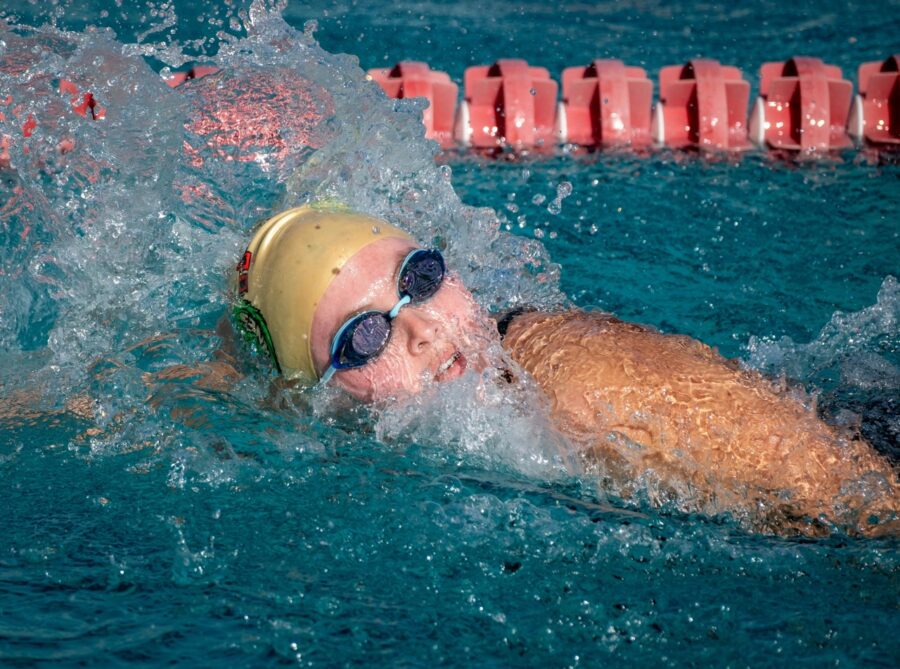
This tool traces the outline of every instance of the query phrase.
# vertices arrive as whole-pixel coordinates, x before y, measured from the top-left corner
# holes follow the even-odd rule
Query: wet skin
[[[728,361],[711,348],[688,337],[664,334],[599,313],[572,311],[555,314],[529,313],[514,319],[502,344],[512,359],[529,373],[548,397],[553,421],[586,458],[619,483],[652,476],[659,498],[693,499],[693,507],[714,513],[728,510],[748,517],[752,526],[767,531],[825,532],[831,523],[860,534],[899,533],[900,483],[892,467],[862,440],[843,437],[815,416],[815,412],[764,377]],[[417,394],[426,384],[457,378],[471,365],[481,370],[487,363],[484,353],[499,335],[459,279],[451,277],[429,301],[400,310],[385,352],[364,367],[336,372],[333,381],[364,402]],[[349,261],[328,288],[315,313],[312,331],[313,359],[320,374],[327,367],[332,336],[348,317],[369,309],[388,310],[396,303],[398,265],[413,246],[400,239],[383,239],[364,248]],[[874,514],[883,521],[871,526],[868,518]]]
[[[514,359],[533,377],[548,396],[554,420],[587,457],[603,464],[604,470],[619,481],[633,480],[649,471],[660,482],[659,495],[692,496],[700,508],[710,512],[726,510],[745,514],[756,529],[781,532],[790,529],[810,535],[826,531],[830,523],[861,534],[900,533],[900,523],[889,520],[900,511],[900,483],[890,464],[861,439],[844,436],[818,418],[813,409],[760,374],[726,360],[713,349],[686,336],[668,335],[600,313],[573,311],[555,314],[526,313],[512,322],[503,343]],[[868,520],[873,513],[888,523],[873,525]]]
[[[484,352],[492,336],[484,324],[485,316],[469,292],[451,271],[435,295],[423,303],[405,305],[392,322],[392,330],[386,349],[374,360],[362,367],[338,371],[332,380],[360,400],[367,401],[417,394],[428,382],[449,380],[460,376],[469,366],[484,367]],[[417,247],[408,241],[397,238],[385,238],[368,245],[355,254],[335,276],[316,308],[311,331],[313,362],[320,377],[329,365],[331,343],[336,332],[348,318],[368,310],[389,311],[399,300],[397,285],[400,266],[407,254]]]

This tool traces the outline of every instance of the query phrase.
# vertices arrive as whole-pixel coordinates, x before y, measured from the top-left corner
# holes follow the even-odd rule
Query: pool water
[[[897,666],[900,566],[897,539],[788,539],[749,533],[735,518],[691,514],[689,504],[659,509],[567,474],[550,455],[555,438],[528,395],[488,394],[475,406],[472,379],[463,379],[432,405],[371,411],[328,392],[302,396],[271,390],[266,364],[248,356],[240,383],[224,388],[204,385],[183,368],[211,360],[221,344],[214,327],[229,303],[227,276],[255,221],[282,206],[326,195],[399,221],[426,242],[437,241],[485,306],[577,304],[702,339],[731,357],[804,388],[832,422],[856,425],[882,453],[900,463],[900,217],[900,166],[892,155],[857,150],[816,159],[792,159],[759,152],[723,158],[668,151],[487,156],[437,150],[422,140],[418,103],[386,101],[359,70],[417,58],[461,81],[464,67],[514,55],[558,72],[596,57],[618,57],[655,75],[659,67],[702,55],[740,66],[754,88],[760,63],[804,52],[841,66],[852,81],[858,64],[897,51],[898,3],[705,4],[649,2],[586,4],[551,10],[539,3],[492,7],[481,3],[308,3],[272,9],[238,3],[62,3],[5,7],[20,28],[0,32],[0,99],[13,95],[0,131],[13,137],[11,167],[0,170],[0,219],[5,258],[0,276],[0,395],[0,472],[5,508],[0,518],[0,665],[428,665],[528,666],[711,665]],[[105,123],[65,114],[55,87],[62,76],[91,92],[109,110]],[[254,115],[274,114],[282,147],[234,135],[248,111],[224,106],[255,90]],[[195,61],[216,63],[228,73],[172,91],[156,72]],[[29,112],[41,123],[29,139],[19,129]],[[61,157],[56,143],[74,137],[76,148]],[[50,17],[58,28],[31,32]],[[91,419],[74,410],[85,397]]]

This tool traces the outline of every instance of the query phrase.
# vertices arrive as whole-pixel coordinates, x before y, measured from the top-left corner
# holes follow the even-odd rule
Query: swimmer
[[[516,366],[532,377],[548,399],[552,421],[588,466],[600,464],[604,474],[621,483],[651,476],[665,496],[687,491],[702,500],[700,507],[750,517],[753,528],[784,533],[823,534],[835,528],[866,535],[900,533],[900,482],[891,465],[860,438],[843,435],[817,417],[813,410],[758,373],[725,359],[710,347],[684,336],[663,334],[603,313],[572,310],[557,313],[521,312],[494,322],[480,307],[437,250],[423,249],[408,234],[384,221],[326,204],[290,209],[266,221],[256,231],[237,268],[237,300],[234,312],[239,330],[268,354],[282,377],[303,386],[334,385],[366,403],[398,401],[472,370],[485,374],[495,371],[499,383],[516,383]],[[503,350],[514,365],[490,352]]]

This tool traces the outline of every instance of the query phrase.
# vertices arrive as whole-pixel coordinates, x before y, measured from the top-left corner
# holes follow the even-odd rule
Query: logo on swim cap
[[[233,315],[237,323],[238,328],[246,342],[266,352],[274,363],[277,371],[281,374],[281,370],[270,333],[261,312],[246,300],[240,300],[233,308]]]
[[[248,280],[250,264],[251,264],[252,254],[248,249],[243,255],[243,256],[237,267],[238,277],[238,292],[239,296],[243,296],[248,290]]]

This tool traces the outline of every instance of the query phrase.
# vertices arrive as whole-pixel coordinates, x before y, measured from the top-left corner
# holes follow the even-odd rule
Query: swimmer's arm
[[[36,389],[15,390],[0,396],[0,430],[13,431],[26,427],[42,426],[46,428],[53,428],[65,425],[71,430],[74,438],[94,436],[100,432],[95,423],[93,402],[89,396],[82,393],[68,399],[62,408],[41,408],[42,394]]]
[[[220,345],[213,354],[212,359],[192,365],[177,364],[173,365],[146,377],[145,381],[150,385],[156,381],[163,381],[193,379],[192,383],[197,387],[208,390],[223,391],[229,391],[243,376],[237,369],[237,349],[234,337],[234,333],[227,316],[223,315],[218,321],[215,331],[220,340]]]
[[[783,496],[798,515],[848,520],[867,508],[886,519],[900,511],[900,483],[890,464],[863,440],[847,438],[819,419],[814,411],[755,371],[740,368],[708,346],[684,336],[666,335],[598,313],[569,312],[560,314],[525,314],[514,320],[503,343],[513,357],[537,381],[551,401],[554,418],[563,431],[602,461],[619,465],[624,477],[639,476],[642,471],[653,471],[702,491],[727,491],[738,506],[753,503],[746,491],[757,490],[776,505]],[[851,491],[857,483],[875,478],[882,487],[875,501],[863,503]],[[856,529],[866,534],[878,531],[865,525],[863,517]],[[628,443],[642,445],[638,449],[626,447]]]
[[[95,399],[83,392],[68,398],[60,409],[42,407],[42,394],[38,388],[19,389],[4,393],[0,387],[0,429],[11,429],[30,424],[55,424],[67,419],[86,425],[83,435],[91,437],[116,429],[127,419],[127,412],[113,417],[109,421],[99,421],[95,411]],[[159,392],[170,381],[190,380],[192,386],[206,390],[228,392],[242,376],[236,369],[234,338],[227,318],[223,317],[217,326],[216,331],[222,343],[214,353],[211,360],[192,365],[174,365],[157,372],[144,374],[143,380],[148,390],[147,403],[151,406],[160,406],[164,401],[165,391]],[[99,427],[100,422],[104,423],[106,427]],[[173,412],[180,412],[176,407]]]

